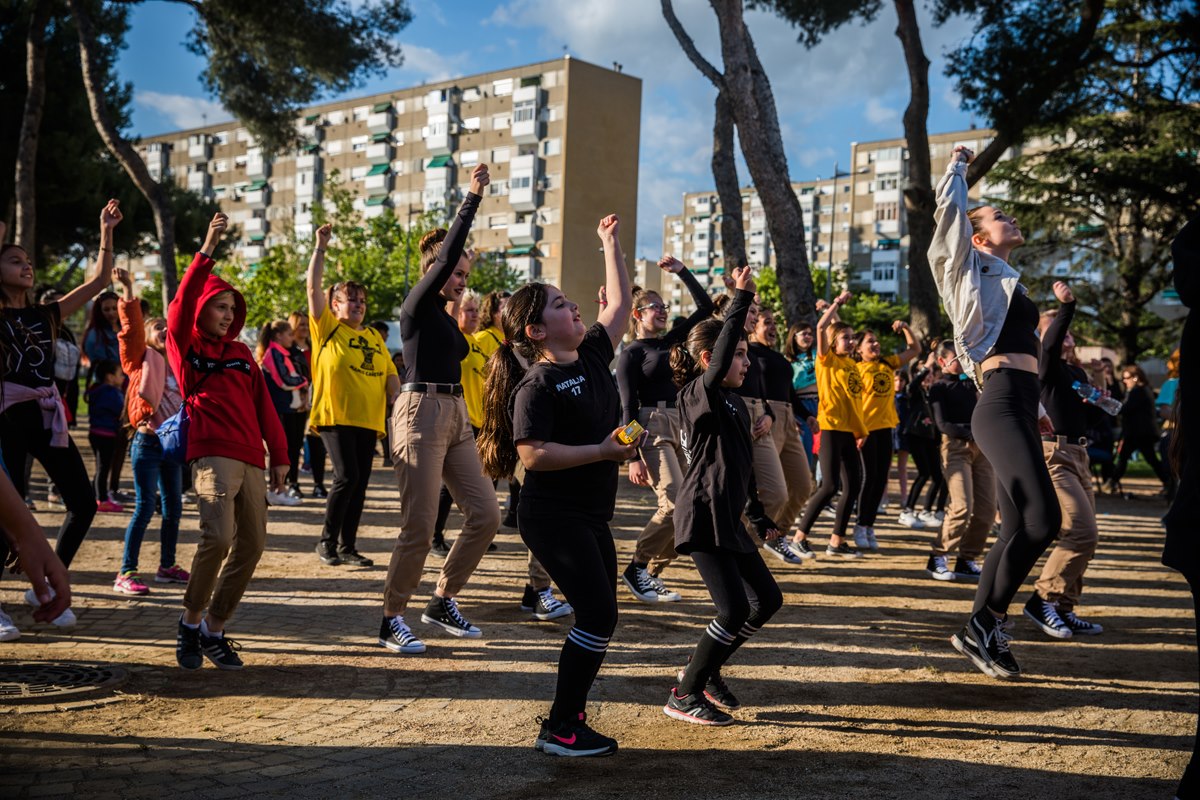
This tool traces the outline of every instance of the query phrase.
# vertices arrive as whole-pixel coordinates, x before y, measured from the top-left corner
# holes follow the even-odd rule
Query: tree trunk
[[[104,89],[109,79],[103,72],[97,48],[96,30],[84,0],[69,0],[78,32],[83,80],[94,124],[107,149],[121,165],[151,206],[159,243],[159,255],[163,278],[164,309],[174,297],[178,284],[175,262],[175,219],[166,190],[151,177],[144,161],[129,142],[120,135],[109,110]]]
[[[814,293],[807,255],[801,207],[791,185],[778,117],[771,88],[744,21],[742,0],[709,0],[718,18],[724,68],[724,80],[746,163],[764,208],[768,228],[776,254],[777,276],[788,324],[814,320]]]
[[[742,200],[736,168],[734,145],[734,118],[724,90],[720,89],[715,102],[712,169],[722,210],[721,225],[722,250],[725,269],[727,273],[733,268],[747,264],[742,208]]]
[[[15,170],[15,240],[36,260],[36,194],[35,173],[39,136],[45,97],[45,66],[46,50],[45,33],[51,10],[49,0],[35,0],[26,41],[26,70],[27,90],[18,142]]]
[[[913,0],[894,0],[899,22],[896,33],[902,44],[910,83],[910,100],[903,116],[903,124],[908,152],[908,173],[903,192],[909,239],[908,256],[909,301],[911,312],[911,325],[918,340],[923,342],[940,329],[939,297],[929,264],[928,251],[934,232],[934,212],[936,204],[933,188],[927,124],[929,109],[929,92],[928,73],[930,62],[924,52]]]

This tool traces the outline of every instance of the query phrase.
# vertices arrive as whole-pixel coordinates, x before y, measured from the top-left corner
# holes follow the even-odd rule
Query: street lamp
[[[831,211],[831,229],[829,245],[829,253],[827,261],[827,271],[826,302],[832,302],[832,286],[833,254],[836,223],[837,195],[837,182],[839,177],[849,177],[851,173],[839,171],[839,163],[835,162],[833,174],[833,205]]]

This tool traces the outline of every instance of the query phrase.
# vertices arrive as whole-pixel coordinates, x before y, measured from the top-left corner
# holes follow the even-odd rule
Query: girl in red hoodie
[[[202,534],[192,565],[177,636],[177,662],[185,669],[198,669],[206,656],[220,669],[239,669],[244,665],[236,652],[238,645],[224,635],[224,627],[245,590],[265,546],[266,524],[263,441],[270,453],[272,489],[282,491],[288,465],[286,441],[265,382],[249,348],[236,339],[247,317],[244,297],[212,272],[215,263],[212,256],[227,226],[227,215],[218,212],[211,222],[202,251],[196,254],[168,310],[167,356],[179,381],[190,420],[186,454],[198,500]]]

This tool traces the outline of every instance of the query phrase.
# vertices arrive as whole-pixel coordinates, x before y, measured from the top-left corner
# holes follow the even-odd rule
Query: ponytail
[[[689,352],[684,343],[678,343],[671,348],[669,362],[674,383],[679,387],[683,387],[701,374],[699,365]]]
[[[533,364],[543,352],[540,346],[526,335],[527,326],[541,323],[547,299],[546,284],[531,282],[513,294],[503,309],[501,323],[506,339],[490,358],[487,365],[483,401],[483,423],[477,441],[477,448],[484,473],[496,480],[514,475],[518,459],[509,407],[518,385],[526,373],[520,359]]]
[[[698,323],[691,329],[685,342],[675,345],[671,350],[669,362],[675,384],[681,388],[704,373],[700,361],[702,352],[712,353],[724,324],[723,319],[709,318]],[[741,333],[739,339],[746,339],[745,334]]]

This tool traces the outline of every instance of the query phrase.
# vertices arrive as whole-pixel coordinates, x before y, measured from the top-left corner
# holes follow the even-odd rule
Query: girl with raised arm
[[[464,513],[463,527],[445,559],[435,590],[420,619],[458,637],[477,638],[482,632],[460,613],[455,599],[468,581],[498,530],[500,518],[494,487],[482,474],[462,385],[462,361],[471,351],[467,340],[445,306],[464,294],[472,266],[464,251],[471,225],[489,181],[488,165],[480,164],[473,170],[469,190],[449,231],[440,229],[424,236],[420,245],[424,275],[402,303],[400,320],[406,375],[390,421],[392,457],[401,499],[400,532],[389,563],[379,642],[399,653],[424,653],[425,647],[402,618],[418,586],[433,539],[440,485],[444,483]]]
[[[782,607],[782,594],[741,520],[744,512],[763,541],[778,538],[779,531],[759,501],[754,479],[750,413],[743,399],[733,391],[745,378],[750,365],[744,330],[745,317],[756,290],[748,266],[733,270],[736,292],[723,321],[705,321],[691,330],[686,345],[677,345],[670,356],[676,381],[680,386],[681,438],[689,464],[678,495],[676,551],[691,555],[717,609],[717,616],[708,626],[663,709],[672,718],[703,725],[728,725],[734,718],[716,706],[734,710],[741,706],[721,677],[720,670],[733,653]]]
[[[623,349],[617,363],[616,373],[624,420],[637,420],[648,433],[647,442],[629,466],[629,478],[635,485],[652,486],[657,498],[657,509],[638,536],[633,558],[622,574],[623,583],[640,600],[651,603],[678,601],[680,594],[666,588],[660,575],[675,556],[674,498],[682,480],[685,461],[680,440],[680,423],[676,400],[678,388],[674,383],[669,361],[671,348],[684,341],[695,325],[712,315],[713,303],[708,294],[684,264],[671,256],[664,256],[658,263],[660,268],[679,277],[692,295],[697,311],[668,332],[668,306],[657,292],[634,289],[631,325],[636,338]]]
[[[67,510],[57,536],[56,553],[68,569],[97,512],[97,499],[79,451],[68,434],[66,414],[54,380],[54,361],[56,338],[62,320],[71,316],[105,288],[110,278],[113,258],[113,231],[123,218],[117,200],[110,200],[100,214],[100,248],[92,277],[57,301],[39,306],[31,298],[36,275],[29,254],[19,244],[0,244],[0,439],[4,462],[12,467],[11,477],[20,497],[28,495],[23,468],[29,454],[41,464],[61,496]],[[75,616],[68,607],[52,621],[61,628],[75,625]],[[0,540],[0,563],[4,563],[10,550],[7,540]],[[33,606],[41,605],[37,594],[31,589],[26,594],[26,601]],[[0,226],[0,243],[5,230]]]
[[[121,327],[118,311],[118,295],[111,291],[103,291],[93,302],[84,334],[83,349],[90,362],[85,389],[90,390],[104,382],[96,377],[97,366],[106,361],[120,364],[118,337]],[[105,472],[105,485],[96,488],[99,503],[109,503],[110,510],[121,511],[123,505],[135,499],[119,491],[121,473],[128,444],[128,437],[124,425],[119,425],[110,443],[112,452],[109,469]]]
[[[973,153],[960,145],[955,151],[937,190],[934,237],[928,257],[944,305],[953,325],[959,360],[983,390],[971,420],[972,435],[996,473],[1002,531],[985,559],[972,615],[951,643],[984,673],[997,678],[1016,678],[1021,671],[1009,648],[1008,607],[1033,565],[1058,534],[1063,518],[1044,458],[1039,430],[1039,395],[1038,364],[1041,347],[1036,331],[1040,314],[1008,261],[1011,252],[1025,241],[1015,219],[990,205],[968,210],[966,172]]]
[[[311,474],[313,485],[312,496],[322,500],[329,495],[324,482],[325,472],[326,450],[319,434],[313,430],[310,424],[312,405],[312,382],[313,378],[311,365],[312,347],[308,314],[297,309],[290,314],[288,320],[293,332],[293,343],[289,350],[293,362],[309,382],[308,405],[304,412],[305,416],[304,462]],[[287,480],[289,491],[294,489],[297,496],[301,494],[298,483],[300,473],[304,467],[300,464],[291,464]]]
[[[535,748],[550,755],[605,756],[617,751],[617,742],[586,725],[586,698],[601,665],[616,624],[616,552],[609,524],[614,512],[619,463],[633,459],[644,436],[627,444],[618,439],[628,421],[620,419],[620,400],[608,366],[627,325],[633,301],[619,241],[616,215],[602,219],[597,231],[605,251],[607,302],[590,330],[580,320],[579,307],[552,285],[532,283],[515,292],[503,311],[504,342],[491,359],[485,391],[484,425],[479,444],[484,469],[495,479],[512,475],[519,459],[526,469],[518,510],[519,534],[575,609],[575,621],[561,650],[556,695],[548,717],[542,721]],[[517,353],[532,366],[524,370]]]
[[[384,341],[375,329],[364,324],[368,298],[366,286],[352,281],[334,283],[327,290],[322,288],[325,253],[333,231],[328,223],[317,230],[306,278],[309,313],[313,399],[309,425],[317,430],[333,465],[333,484],[327,498],[324,525],[316,550],[319,560],[326,565],[372,566],[373,561],[356,551],[357,534],[373,464],[376,442],[384,435],[386,403],[399,392],[399,378]]]
[[[302,504],[301,493],[296,485],[298,464],[301,458],[309,406],[310,384],[304,362],[293,355],[294,335],[292,326],[287,320],[277,319],[264,324],[260,330],[255,357],[263,371],[271,398],[284,430],[288,450],[289,472],[285,481],[288,487],[286,493],[267,493],[269,505],[293,506]]]

